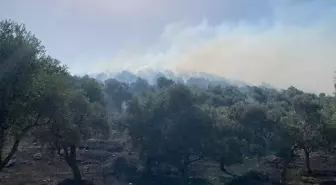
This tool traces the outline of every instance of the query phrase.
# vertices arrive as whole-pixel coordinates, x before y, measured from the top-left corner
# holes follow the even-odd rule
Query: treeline
[[[119,97],[109,91],[104,91],[109,95],[112,102],[115,98],[129,103],[123,110],[119,101],[115,106],[120,112],[114,122],[128,133],[135,151],[139,153],[146,172],[150,174],[162,171],[161,167],[167,165],[176,170],[180,176],[183,184],[187,184],[189,177],[188,173],[190,165],[201,160],[217,161],[222,172],[232,176],[236,176],[229,172],[225,167],[244,162],[244,158],[260,158],[272,155],[278,158],[277,165],[282,167],[280,180],[283,184],[286,180],[286,172],[290,164],[302,153],[304,157],[306,174],[311,176],[313,172],[310,165],[311,154],[318,151],[332,151],[335,143],[335,117],[336,103],[334,97],[323,94],[318,95],[301,91],[293,87],[280,91],[263,87],[247,86],[242,87],[232,86],[216,86],[204,88],[177,83],[164,77],[159,77],[155,86],[150,86],[139,79],[136,83],[128,84],[111,79],[105,82],[105,88],[113,87],[119,93],[128,96]],[[110,86],[111,81],[115,84]],[[120,93],[121,89],[125,93]]]
[[[318,151],[332,152],[336,141],[336,103],[334,97],[323,94],[318,95],[304,92],[293,87],[280,91],[263,87],[249,86],[210,86],[202,88],[181,83],[162,77],[158,78],[156,85],[151,85],[145,80],[140,78],[135,82],[128,84],[111,78],[101,83],[87,76],[79,77],[70,75],[66,67],[48,55],[40,41],[22,25],[9,20],[0,22],[0,172],[4,169],[15,154],[21,141],[30,136],[47,145],[64,158],[73,172],[74,179],[77,185],[81,184],[82,176],[76,162],[77,151],[83,142],[90,138],[107,139],[115,132],[127,135],[133,152],[140,158],[141,172],[149,178],[169,171],[179,177],[181,184],[190,184],[190,166],[194,163],[207,160],[216,162],[223,173],[234,176],[226,167],[241,163],[247,158],[258,158],[273,155],[280,159],[281,167],[281,184],[286,181],[286,171],[291,163],[302,153],[305,159],[305,169],[308,175],[313,173],[310,164],[311,154]]]

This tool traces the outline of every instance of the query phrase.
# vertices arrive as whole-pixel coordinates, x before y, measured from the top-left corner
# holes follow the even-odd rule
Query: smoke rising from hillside
[[[330,8],[322,14],[318,11],[318,7],[314,8],[316,0],[299,6],[274,7],[274,15],[272,20],[265,19],[256,24],[240,22],[235,24],[225,22],[216,26],[209,24],[206,19],[198,25],[190,25],[182,23],[184,22],[167,25],[158,42],[150,48],[144,49],[135,48],[125,49],[117,55],[108,60],[103,60],[97,63],[95,70],[99,71],[109,69],[117,64],[121,68],[128,69],[133,71],[142,70],[147,68],[158,69],[168,68],[182,72],[207,72],[254,84],[265,82],[280,88],[284,88],[293,85],[304,90],[329,93],[333,92],[333,73],[336,69],[336,44],[335,23],[336,13],[335,8]]]

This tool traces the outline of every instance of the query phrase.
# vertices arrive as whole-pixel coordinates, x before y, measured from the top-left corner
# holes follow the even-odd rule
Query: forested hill
[[[102,82],[110,78],[114,78],[122,82],[129,84],[135,82],[138,78],[142,78],[152,85],[156,83],[157,78],[162,77],[173,80],[173,81],[190,85],[194,85],[200,87],[208,87],[208,85],[220,85],[224,86],[228,85],[241,86],[247,86],[248,84],[244,82],[238,80],[230,79],[220,76],[206,73],[198,72],[174,72],[170,70],[154,70],[149,69],[145,70],[142,70],[135,73],[129,72],[131,71],[124,70],[117,72],[109,72],[93,73],[89,74],[89,76],[98,80]],[[271,85],[266,83],[262,83],[258,86],[260,86],[271,88],[275,88]]]
[[[116,74],[115,78],[97,76],[100,80],[87,76],[73,76],[61,62],[48,55],[40,41],[22,25],[12,21],[5,20],[0,23],[0,184],[12,185],[33,184],[88,185],[128,184],[141,185],[241,185],[278,184],[332,184],[336,167],[335,153],[336,135],[336,99],[332,95],[306,93],[292,86],[282,90],[261,86],[237,85],[226,79],[212,76],[202,77],[175,78],[163,75],[148,80],[136,76],[126,71]]]

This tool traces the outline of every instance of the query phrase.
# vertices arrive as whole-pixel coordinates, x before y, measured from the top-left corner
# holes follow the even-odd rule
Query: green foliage
[[[136,78],[138,79],[134,82],[130,84],[130,88],[131,92],[135,95],[141,96],[145,95],[148,91],[151,91],[151,88],[149,84],[146,80],[141,78]]]
[[[126,113],[125,124],[126,124],[133,143],[140,153],[147,167],[150,168],[155,161],[161,164],[168,164],[173,166],[180,171],[186,170],[191,163],[204,157],[208,146],[210,145],[212,130],[211,118],[199,107],[192,102],[192,94],[186,86],[179,84],[175,84],[163,91],[159,91],[151,96],[147,99],[140,101],[135,98],[129,105]]]
[[[166,88],[174,84],[174,81],[170,79],[168,79],[164,77],[159,77],[156,82],[157,86],[159,89]]]
[[[44,55],[44,49],[39,40],[26,30],[24,26],[8,20],[0,22],[0,84],[0,166],[0,171],[15,153],[22,138],[32,128],[50,123],[50,116],[54,107],[60,103],[55,95],[56,93],[59,99],[64,91],[60,90],[66,84],[62,84],[62,76],[68,76],[65,67],[59,65],[59,62],[49,57]],[[4,154],[4,143],[12,141],[12,145],[9,153]]]
[[[107,96],[108,101],[110,104],[112,109],[119,111],[117,112],[122,112],[123,103],[132,99],[132,95],[129,91],[129,87],[128,84],[121,82],[120,82],[115,79],[109,79],[105,81],[104,91]]]
[[[83,90],[84,94],[89,100],[91,102],[96,102],[101,104],[105,104],[104,96],[103,91],[103,84],[98,83],[95,79],[91,78],[87,75],[80,78],[81,77],[74,77],[74,86],[79,88]]]
[[[6,20],[0,22],[0,135],[0,171],[4,168],[17,150],[20,142],[25,135],[34,128],[34,135],[42,141],[50,144],[57,148],[58,152],[62,148],[64,152],[64,157],[67,162],[73,171],[75,181],[80,182],[81,175],[76,164],[76,149],[82,141],[94,136],[107,138],[109,133],[102,85],[87,76],[80,78],[71,76],[63,65],[62,67],[59,61],[45,55],[44,49],[39,40],[26,30],[24,26],[11,21]],[[12,143],[9,152],[5,152],[4,148],[6,143]]]
[[[243,162],[245,157],[259,157],[274,154],[283,159],[284,169],[293,160],[297,151],[302,150],[306,153],[307,168],[309,168],[310,153],[323,148],[333,143],[331,117],[335,112],[332,107],[336,105],[331,102],[332,97],[324,95],[317,96],[313,94],[305,93],[293,87],[280,91],[258,87],[211,86],[204,88],[168,83],[171,85],[162,86],[154,91],[149,87],[146,96],[138,96],[131,101],[126,111],[122,116],[122,125],[128,130],[131,137],[133,146],[140,152],[145,165],[148,165],[148,159],[153,158],[160,164],[170,164],[178,169],[183,165],[183,161],[189,161],[184,158],[186,153],[191,154],[189,160],[205,158],[217,160],[220,164],[220,170],[232,176],[224,167]]]
[[[184,184],[189,182],[189,168],[191,164],[204,159],[217,161],[222,172],[235,176],[226,170],[226,166],[242,163],[244,158],[265,156],[273,154],[281,158],[283,168],[281,174],[283,178],[290,161],[294,160],[296,153],[303,150],[307,171],[310,172],[310,153],[320,150],[331,150],[336,143],[336,98],[322,93],[318,95],[307,93],[293,87],[280,91],[263,87],[251,86],[238,87],[225,84],[220,85],[207,79],[191,78],[184,84],[164,77],[158,77],[155,85],[150,85],[146,80],[139,78],[134,82],[129,84],[113,79],[108,79],[102,84],[87,76],[80,77],[70,75],[65,66],[60,65],[59,61],[46,55],[42,43],[22,25],[8,20],[0,21],[0,170],[2,170],[15,153],[22,138],[33,129],[32,135],[64,152],[64,158],[72,169],[76,180],[80,180],[81,176],[76,163],[76,149],[81,143],[90,138],[107,139],[110,133],[110,120],[130,137],[133,151],[137,152],[146,171],[150,174],[154,172],[159,175],[165,169],[178,172]],[[12,141],[10,152],[4,153],[4,144]],[[241,183],[242,177],[232,181],[231,183]],[[126,161],[121,160],[122,165]]]

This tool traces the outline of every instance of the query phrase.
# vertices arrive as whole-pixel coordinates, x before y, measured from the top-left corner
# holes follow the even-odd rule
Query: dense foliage
[[[183,82],[176,82],[165,77],[159,77],[156,84],[150,85],[146,80],[139,78],[131,83],[121,82],[113,78],[101,83],[88,76],[80,77],[70,75],[67,69],[56,60],[46,55],[43,47],[38,39],[21,25],[6,19],[0,23],[0,160],[0,171],[4,169],[17,150],[22,139],[27,136],[32,136],[49,145],[63,157],[73,171],[75,181],[79,184],[81,180],[81,173],[76,163],[76,153],[81,143],[91,138],[108,139],[111,129],[129,136],[132,149],[139,157],[143,173],[149,178],[169,172],[178,176],[181,184],[189,184],[191,165],[201,161],[209,161],[216,162],[223,173],[235,177],[236,175],[226,170],[228,166],[244,162],[245,158],[256,158],[260,161],[262,157],[273,155],[278,157],[282,166],[281,181],[285,182],[286,170],[297,155],[303,154],[307,174],[313,173],[310,163],[311,154],[318,151],[331,151],[336,141],[336,102],[334,97],[323,94],[318,95],[304,92],[292,87],[282,90],[253,86],[237,86],[225,84],[212,84],[196,78]]]

